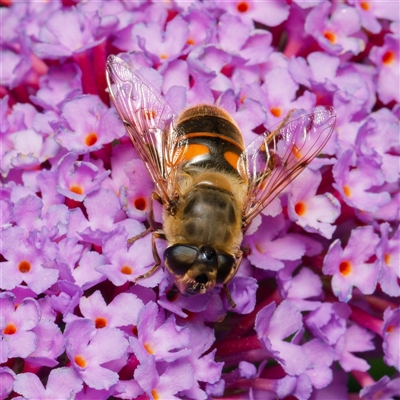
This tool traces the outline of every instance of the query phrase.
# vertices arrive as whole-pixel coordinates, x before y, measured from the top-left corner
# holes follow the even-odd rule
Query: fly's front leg
[[[228,287],[227,284],[224,284],[223,286],[226,296],[227,300],[233,310],[236,306],[236,305],[232,298]]]
[[[161,198],[156,192],[152,192],[152,193],[149,200],[149,207],[148,220],[149,226],[146,230],[135,236],[127,240],[128,244],[132,244],[133,243],[137,240],[147,235],[147,234],[156,230],[156,222],[154,221],[153,202],[155,200],[162,204],[162,202]]]
[[[240,249],[236,252],[235,256],[237,259],[236,265],[235,266],[235,270],[232,276],[229,280],[233,278],[239,268],[240,265],[243,257],[243,253]],[[236,305],[232,298],[228,287],[226,283],[223,286],[226,296],[227,300],[233,310],[236,306]]]
[[[160,231],[156,231],[152,233],[152,248],[153,256],[155,261],[155,265],[147,272],[144,274],[140,275],[134,280],[136,284],[139,280],[144,279],[152,275],[159,267],[161,263],[161,260],[157,250],[156,243],[156,239],[161,239],[166,240],[166,237],[164,233]]]

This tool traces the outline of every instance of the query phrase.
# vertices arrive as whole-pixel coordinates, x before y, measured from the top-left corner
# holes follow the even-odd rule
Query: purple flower
[[[196,322],[187,322],[181,319],[181,323],[188,327],[190,332],[190,340],[188,345],[191,349],[191,353],[185,357],[192,369],[192,374],[194,378],[191,387],[186,389],[182,394],[193,398],[206,398],[206,395],[198,382],[206,382],[208,386],[215,384],[220,380],[223,364],[214,361],[216,350],[208,352],[215,340],[214,333],[212,330],[202,323]]]
[[[98,44],[102,39],[96,38],[96,29],[98,29],[100,24],[100,17],[96,15],[92,18],[84,14],[78,7],[65,10],[57,10],[49,17],[47,23],[41,27],[38,37],[39,42],[34,47],[36,54],[40,57],[49,59],[58,59],[62,57],[67,57],[85,50]],[[69,30],[62,29],[63,26],[68,26]]]
[[[354,0],[343,2],[305,1],[106,2],[80,2],[65,0],[54,2],[2,2],[2,73],[0,94],[1,192],[0,277],[0,398],[150,399],[165,398],[297,398],[301,400],[356,397],[384,399],[398,395],[399,379],[385,368],[399,368],[399,269],[399,92],[398,3]],[[163,254],[169,242],[148,235],[128,245],[127,240],[148,231],[151,200],[157,229],[161,231],[165,207],[150,199],[155,187],[110,99],[105,72],[107,56],[128,51],[118,55],[135,68],[170,105],[176,116],[189,106],[214,103],[228,112],[239,126],[246,144],[278,127],[291,109],[311,110],[321,105],[335,108],[336,129],[322,153],[256,217],[243,233],[241,266],[227,286],[236,305],[233,310],[222,287],[204,295],[186,296],[176,292],[173,276],[165,270]],[[162,258],[158,270],[146,278],[139,278],[153,268],[155,251]],[[350,376],[363,388],[358,394],[347,386]],[[285,162],[277,167],[274,154],[270,164],[283,173]],[[282,141],[275,151],[282,156]],[[182,190],[179,179],[173,189]]]
[[[78,154],[87,153],[101,148],[105,143],[109,143],[125,134],[123,127],[115,111],[106,107],[99,97],[91,95],[87,95],[74,98],[66,102],[62,109],[62,121],[57,136],[57,141],[65,148]]]
[[[355,154],[350,150],[348,150],[341,155],[333,169],[333,173],[336,183],[332,184],[339,192],[346,203],[351,206],[364,211],[375,211],[380,207],[388,203],[391,198],[387,192],[374,191],[370,190],[373,187],[380,187],[384,182],[384,176],[379,164],[373,158],[362,156],[355,161]]]
[[[340,214],[340,203],[333,195],[326,193],[323,195],[315,195],[322,178],[321,174],[308,169],[293,183],[291,195],[289,196],[288,209],[288,214],[291,219],[295,221],[307,231],[314,233],[318,233],[327,238],[331,238],[335,228],[332,224]]]
[[[23,229],[18,227],[10,227],[2,232],[1,239],[2,254],[6,260],[0,264],[0,271],[2,278],[0,283],[1,289],[9,290],[14,288],[24,282],[36,293],[42,293],[57,281],[59,273],[52,265],[57,253],[57,247],[49,239],[45,239],[39,246],[35,245],[35,240],[33,234],[26,238]]]
[[[121,205],[116,194],[107,189],[102,188],[91,193],[85,198],[84,203],[85,208],[90,224],[88,224],[79,232],[79,236],[85,240],[100,245],[107,235],[119,226],[124,227],[129,233],[129,238],[135,236],[143,230],[142,224],[135,220],[126,218],[121,209]]]
[[[129,186],[123,186],[121,192],[121,201],[124,206],[124,209],[129,217],[142,221],[147,219],[147,214],[149,210],[149,200],[154,188],[150,178],[145,167],[141,161],[137,159],[134,159],[127,163],[125,167],[125,173],[129,180]]]
[[[130,45],[130,49],[137,50],[144,50],[153,58],[158,62],[162,60],[172,60],[178,57],[178,56],[186,44],[188,37],[188,32],[187,23],[179,16],[177,16],[167,23],[165,29],[161,27],[159,23],[151,22],[146,24],[142,23],[136,24],[133,28],[131,34],[133,44]]]
[[[172,315],[164,321],[163,312],[159,310],[157,305],[150,301],[140,312],[137,326],[138,334],[138,338],[130,337],[130,345],[139,361],[147,359],[149,355],[154,356],[156,361],[165,361],[170,362],[176,360],[189,354],[190,350],[187,347],[190,335],[188,328],[183,328],[176,325],[174,316]]]
[[[90,251],[84,253],[80,259],[79,263],[76,267],[72,272],[74,279],[76,284],[80,286],[85,290],[105,280],[104,275],[96,271],[96,267],[103,265],[106,261],[104,256],[94,251]]]
[[[239,17],[234,17],[227,13],[226,13],[221,16],[219,25],[218,26],[218,37],[221,47],[230,54],[246,59],[246,66],[265,62],[274,49],[270,48],[272,37],[268,32],[252,30],[250,25],[242,23]]]
[[[29,399],[37,398],[50,400],[55,398],[60,399],[69,399],[81,390],[83,384],[82,380],[73,368],[64,368],[66,367],[52,370],[49,375],[46,387],[45,389],[42,383],[37,375],[28,372],[17,375],[14,385],[14,390],[18,393]]]
[[[373,158],[379,164],[384,176],[386,182],[390,183],[397,182],[399,171],[399,157],[396,150],[400,148],[400,140],[398,132],[397,118],[390,112],[383,108],[377,112],[372,114],[363,125],[359,128],[355,144],[360,155],[364,155]],[[382,141],[379,134],[384,131],[388,141]]]
[[[258,313],[255,324],[255,328],[260,340],[271,354],[282,366],[285,371],[290,375],[299,375],[306,371],[308,360],[307,356],[303,348],[295,343],[290,343],[284,340],[289,336],[294,335],[294,342],[297,333],[301,332],[302,328],[302,320],[300,311],[289,301],[284,301],[277,308],[273,302],[268,306],[264,308]]]
[[[16,374],[15,375],[14,371],[7,367],[0,367],[0,399],[6,399],[12,391]]]
[[[345,335],[339,341],[335,347],[336,352],[339,356],[338,359],[341,366],[345,371],[357,370],[358,371],[365,371],[370,368],[369,364],[363,359],[351,353],[358,353],[374,349],[374,345],[372,342],[373,334],[362,328],[357,325],[351,325],[346,331]]]
[[[42,318],[36,326],[31,331],[37,335],[37,348],[26,358],[26,362],[32,365],[54,367],[58,365],[57,358],[65,351],[65,342],[64,337],[60,329],[54,321],[44,318],[42,313]]]
[[[74,153],[71,152],[64,156],[60,161],[58,167],[58,180],[59,184],[58,188],[58,192],[67,197],[77,201],[82,201],[85,197],[87,195],[100,188],[100,183],[109,175],[109,171],[103,171],[93,164],[86,161],[77,161],[78,156]]]
[[[400,378],[394,378],[392,381],[388,376],[384,376],[378,381],[373,384],[367,386],[363,388],[360,392],[360,397],[367,399],[383,400],[388,398],[392,398],[398,395],[398,391],[400,383]]]
[[[193,372],[190,366],[182,360],[177,360],[169,364],[162,374],[157,371],[154,357],[148,357],[144,362],[139,365],[135,372],[135,378],[141,387],[150,399],[157,399],[161,398],[170,399],[177,399],[181,398],[174,395],[181,391],[190,388],[193,380]]]
[[[305,320],[307,326],[314,336],[321,339],[330,345],[335,345],[344,335],[346,331],[346,322],[351,313],[350,307],[343,303],[336,303],[332,304],[328,303],[323,303],[320,307],[313,311],[311,311]]]
[[[255,234],[245,237],[244,243],[250,246],[251,253],[248,257],[253,264],[259,268],[268,270],[277,271],[284,267],[283,260],[298,260],[305,254],[305,245],[298,237],[292,234],[281,236],[281,231],[284,227],[284,220],[282,215],[275,218],[267,217],[263,217],[263,223]]]
[[[94,321],[96,328],[101,329],[107,326],[110,327],[118,327],[130,325],[137,325],[138,314],[144,303],[132,293],[122,293],[118,295],[107,305],[101,295],[100,291],[97,291],[89,297],[82,297],[79,304],[80,310],[84,318],[88,318]]]
[[[126,356],[126,351],[128,343],[121,331],[116,328],[106,327],[102,329],[96,330],[94,322],[88,319],[79,319],[71,322],[67,324],[64,334],[66,339],[66,352],[68,357],[71,361],[74,369],[84,382],[90,387],[98,390],[107,389],[118,382],[118,374],[112,370],[101,365],[106,363]],[[109,346],[110,342],[114,345]]]
[[[65,101],[73,98],[82,94],[81,76],[81,72],[75,64],[69,63],[71,64],[65,64],[59,67],[51,67],[47,73],[40,78],[40,87],[35,96],[32,97],[32,101],[45,109],[49,109],[59,113],[62,105]]]
[[[382,28],[381,24],[379,22],[379,18],[382,18],[390,20],[396,20],[396,13],[398,9],[395,4],[387,3],[387,4],[378,2],[370,1],[350,0],[348,3],[354,6],[358,12],[361,19],[361,23],[364,28],[370,32],[375,34],[380,32]]]
[[[295,304],[301,311],[306,310],[312,310],[317,308],[321,305],[321,301],[307,300],[316,298],[320,299],[323,293],[322,288],[322,283],[318,275],[314,274],[309,268],[302,268],[296,276],[290,277],[290,279],[281,279],[282,290],[285,294],[285,297],[297,303]]]
[[[383,338],[384,340],[383,347],[385,355],[385,361],[388,365],[393,366],[398,370],[400,370],[400,350],[399,346],[400,332],[400,309],[399,308],[392,310],[386,309],[384,313]]]
[[[311,10],[306,20],[305,27],[306,32],[315,37],[321,47],[328,52],[335,54],[342,54],[346,52],[350,52],[354,54],[358,54],[365,49],[365,41],[357,35],[360,30],[360,19],[359,15],[355,9],[346,5],[339,5],[332,13],[328,20],[328,16],[331,10],[331,3],[324,2]]]
[[[152,253],[151,234],[142,239],[138,240],[127,250],[128,232],[121,226],[116,229],[104,237],[103,253],[109,263],[96,267],[97,271],[103,273],[115,285],[119,286],[128,281],[134,282],[138,276],[142,275],[148,271],[150,266],[155,263]],[[160,268],[159,271],[148,278],[137,281],[140,285],[153,287],[160,282],[162,273]],[[114,249],[119,249],[118,253]]]
[[[377,91],[381,100],[385,103],[392,101],[400,102],[400,97],[398,92],[395,88],[399,80],[398,67],[399,69],[399,56],[398,39],[395,35],[387,34],[385,37],[385,42],[383,46],[379,47],[377,46],[372,49],[370,57],[372,62],[378,67],[378,82]]]
[[[400,261],[399,257],[400,237],[400,230],[396,231],[393,236],[389,239],[390,227],[388,223],[381,224],[381,239],[376,248],[377,257],[380,263],[380,273],[378,279],[379,282],[383,291],[389,295],[394,296],[400,296],[400,286],[398,281],[400,277]]]
[[[276,26],[287,19],[289,10],[287,4],[275,0],[266,3],[248,0],[249,1],[229,1],[215,2],[216,6],[220,8],[225,9],[227,13],[238,16],[246,23],[251,26],[253,24],[253,20],[268,26]]]
[[[379,240],[378,236],[374,233],[372,227],[363,227],[353,230],[344,251],[341,247],[339,238],[332,244],[325,258],[324,263],[323,272],[328,275],[333,275],[332,282],[332,289],[341,301],[348,301],[352,296],[352,290],[353,286],[359,288],[363,293],[367,294],[372,293],[375,289],[379,272],[379,264],[376,262],[368,262],[369,258],[374,255],[376,246]]]
[[[26,298],[16,309],[14,302],[15,296],[9,292],[4,292],[0,294],[0,306],[2,311],[0,321],[1,338],[0,359],[3,364],[6,360],[11,358],[20,357],[24,358],[29,356],[36,349],[38,341],[37,336],[32,330],[37,326],[41,317],[41,311],[39,305],[35,299],[31,298]]]

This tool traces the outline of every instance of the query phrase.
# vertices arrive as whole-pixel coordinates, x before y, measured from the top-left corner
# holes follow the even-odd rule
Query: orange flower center
[[[141,211],[145,210],[146,208],[146,199],[142,197],[141,197],[134,200],[134,204],[135,208]]]
[[[103,317],[97,317],[94,322],[97,329],[99,329],[103,328],[107,326],[107,319]]]
[[[304,203],[302,202],[298,202],[295,206],[295,212],[300,216],[302,216],[306,211],[306,207]]]
[[[343,276],[346,276],[350,274],[352,270],[352,266],[350,262],[348,261],[342,261],[339,266],[340,271]]]
[[[151,346],[147,343],[146,344],[145,342],[144,347],[149,354],[154,354],[154,352]]]
[[[24,260],[19,263],[18,268],[21,273],[27,273],[29,272],[31,268],[31,264],[28,261]]]
[[[369,3],[365,1],[361,1],[360,4],[360,6],[363,10],[368,11],[370,9],[370,5]]]
[[[77,365],[82,368],[84,368],[86,365],[86,361],[83,356],[78,355],[74,357],[74,360]]]
[[[8,323],[4,329],[3,328],[3,333],[7,335],[12,335],[16,333],[17,331],[17,329],[15,325],[11,323]]]
[[[121,270],[122,273],[128,275],[132,274],[132,272],[133,272],[131,267],[125,265],[125,266],[122,267]]]
[[[83,190],[81,186],[77,184],[71,184],[70,189],[71,192],[81,195],[83,194]]]
[[[385,53],[382,57],[382,61],[385,65],[389,65],[390,64],[394,61],[395,57],[395,56],[394,52],[390,50],[390,51],[385,52]]]
[[[236,7],[237,9],[240,13],[244,13],[248,11],[249,9],[250,8],[248,3],[246,2],[239,2]]]
[[[270,111],[272,115],[276,117],[280,117],[282,113],[282,112],[281,108],[277,107],[273,107],[269,109],[271,110]]]
[[[327,31],[325,32],[324,33],[324,37],[333,44],[336,42],[336,36],[333,32]]]
[[[347,197],[350,197],[351,196],[351,192],[350,188],[346,185],[343,186],[343,191]]]
[[[97,141],[98,137],[96,133],[92,132],[88,134],[85,139],[85,143],[87,146],[91,146],[95,144]]]

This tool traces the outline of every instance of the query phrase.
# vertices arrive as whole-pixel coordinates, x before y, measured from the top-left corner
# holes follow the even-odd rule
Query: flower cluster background
[[[399,1],[281,1],[91,1],[57,0],[49,2],[1,1],[1,137],[0,398],[37,399],[219,399],[389,399],[400,395],[399,222]],[[192,104],[217,103],[234,116],[247,142],[280,122],[293,107],[308,110],[319,105],[334,106],[337,116],[335,132],[323,152],[252,224],[243,241],[244,257],[239,271],[229,286],[236,308],[232,311],[222,291],[187,298],[170,292],[174,279],[161,268],[148,279],[134,280],[154,265],[150,234],[128,247],[127,240],[145,230],[153,185],[109,99],[105,77],[105,64],[108,54],[119,54],[142,73],[178,113]],[[167,244],[160,242],[157,247],[160,255]],[[160,222],[161,209],[157,207],[154,214]]]

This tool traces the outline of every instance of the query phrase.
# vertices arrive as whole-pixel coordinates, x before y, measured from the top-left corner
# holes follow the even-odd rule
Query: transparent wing
[[[181,153],[185,150],[184,139],[180,141],[174,126],[175,114],[171,108],[150,84],[146,82],[134,68],[118,57],[111,55],[107,59],[106,75],[111,97],[133,143],[148,171],[164,204],[169,204],[175,193],[176,173]]]
[[[292,110],[277,129],[272,132],[268,131],[263,135],[255,139],[246,149],[242,156],[241,164],[245,170],[241,173],[248,176],[249,183],[247,197],[244,204],[243,216],[245,225],[250,223],[288,184],[296,178],[321,151],[330,138],[335,126],[336,116],[333,108],[318,107],[309,112],[302,110]]]

